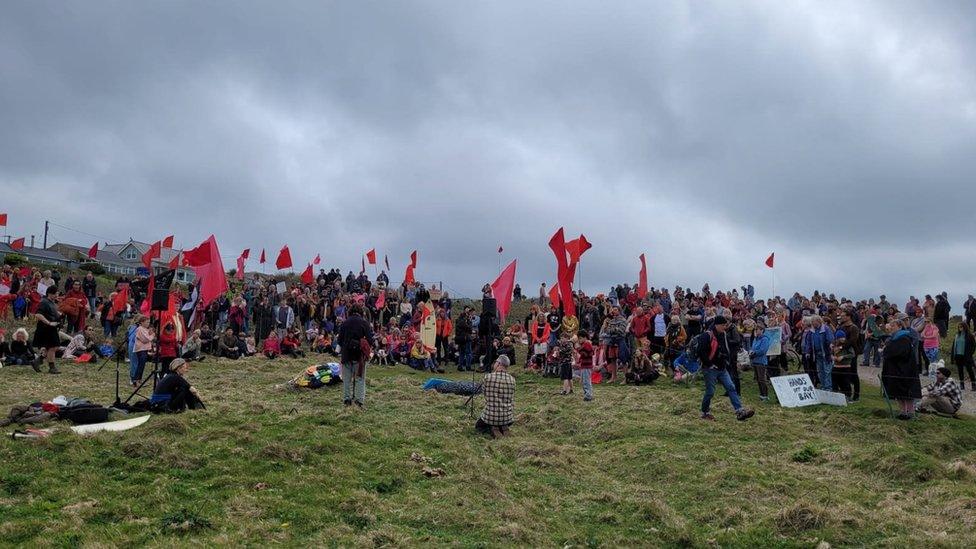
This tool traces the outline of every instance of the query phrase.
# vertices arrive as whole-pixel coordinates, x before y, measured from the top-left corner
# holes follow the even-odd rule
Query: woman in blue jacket
[[[765,327],[764,322],[760,321],[756,323],[752,336],[752,344],[750,352],[750,360],[760,392],[760,398],[763,402],[768,400],[767,369],[768,361],[767,354],[771,342],[769,337],[765,335]]]

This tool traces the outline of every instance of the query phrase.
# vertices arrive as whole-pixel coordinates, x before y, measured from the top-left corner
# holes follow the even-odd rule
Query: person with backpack
[[[900,408],[900,413],[896,417],[901,420],[910,420],[914,415],[914,401],[922,398],[921,387],[917,370],[918,355],[916,349],[916,343],[907,319],[889,321],[886,327],[888,332],[891,336],[884,349],[881,376],[882,386],[887,398],[898,401]]]
[[[350,315],[342,324],[339,329],[338,340],[341,350],[341,355],[343,390],[343,401],[345,406],[350,406],[354,400],[358,407],[363,407],[365,402],[365,362],[368,358],[369,348],[368,342],[373,341],[374,336],[370,325],[363,317],[363,307],[357,303],[350,308]]]
[[[705,382],[705,389],[701,406],[701,419],[713,421],[714,417],[710,411],[711,400],[714,394],[716,381],[720,382],[725,388],[738,420],[743,421],[748,419],[754,415],[754,411],[748,408],[743,407],[731,377],[728,372],[728,365],[734,362],[736,358],[732,351],[732,345],[729,341],[726,332],[728,325],[728,321],[724,316],[720,315],[713,320],[711,328],[693,339],[695,349],[690,349],[693,360],[700,360],[702,365],[702,372]]]

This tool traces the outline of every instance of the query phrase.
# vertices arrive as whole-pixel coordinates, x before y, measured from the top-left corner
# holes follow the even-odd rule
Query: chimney
[[[30,247],[33,248],[35,243],[35,235],[31,235],[31,238]]]

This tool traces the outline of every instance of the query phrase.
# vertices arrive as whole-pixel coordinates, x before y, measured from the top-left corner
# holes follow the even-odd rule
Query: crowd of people
[[[901,308],[882,297],[856,301],[821,292],[758,300],[751,285],[727,291],[651,288],[642,297],[637,285],[618,285],[594,297],[575,291],[572,315],[559,304],[550,302],[544,284],[526,317],[505,325],[497,315],[454,304],[449,294],[414,282],[391,287],[385,271],[372,280],[364,273],[342,275],[339,270],[321,271],[311,284],[298,282],[292,277],[249,277],[207,305],[200,303],[193,288],[173,287],[178,315],[163,318],[148,312],[143,304],[149,294],[149,280],[120,278],[113,287],[100,289],[93,274],[61,276],[57,271],[3,266],[0,281],[7,292],[0,297],[0,317],[26,321],[9,343],[0,332],[0,357],[5,363],[30,365],[39,372],[46,361],[49,373],[59,373],[54,359],[86,356],[93,361],[125,350],[130,364],[130,381],[136,386],[145,378],[147,365],[157,359],[163,376],[178,359],[181,366],[211,356],[231,361],[250,356],[303,358],[307,352],[334,354],[343,363],[344,403],[365,405],[364,364],[403,364],[420,371],[443,372],[449,366],[460,372],[477,370],[492,374],[516,364],[516,343],[527,346],[525,369],[562,380],[561,395],[572,395],[575,383],[580,383],[584,400],[592,400],[594,379],[606,383],[650,383],[664,376],[676,379],[699,371],[705,383],[700,417],[711,420],[711,402],[716,384],[722,384],[739,420],[749,419],[755,412],[741,403],[742,374],[751,371],[762,401],[770,398],[770,380],[792,371],[808,373],[816,387],[843,393],[851,403],[860,400],[859,367],[880,367],[886,396],[899,403],[901,418],[911,417],[917,409],[932,407],[945,414],[958,411],[967,376],[975,392],[973,327],[976,322],[976,300],[970,296],[956,334],[948,334],[950,309],[946,293],[910,300]],[[433,316],[434,343],[426,343],[420,332]],[[922,392],[918,375],[931,373],[934,382]],[[957,366],[959,382],[953,379],[944,359]],[[941,356],[942,341],[949,338],[950,356]],[[525,299],[519,286],[515,299]],[[120,307],[118,295],[128,296]]]

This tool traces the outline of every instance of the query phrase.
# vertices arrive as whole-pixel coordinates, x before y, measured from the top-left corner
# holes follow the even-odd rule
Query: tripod
[[[153,369],[149,376],[145,377],[125,400],[123,404],[128,404],[131,399],[138,394],[142,397],[145,398],[140,392],[151,379],[153,383],[153,390],[155,391],[157,381],[163,374],[160,364],[159,347],[159,338],[161,319],[161,311],[151,311],[150,318],[151,325],[155,326],[157,335],[153,340],[153,350],[154,354],[153,363]],[[118,399],[118,387],[119,383],[118,364],[116,373],[117,401]],[[155,313],[155,318],[153,318],[153,313]]]

